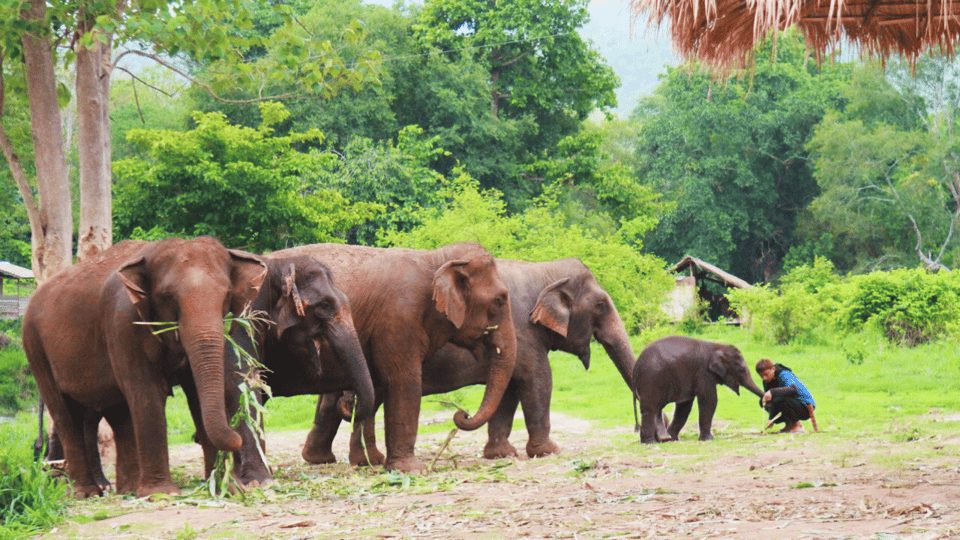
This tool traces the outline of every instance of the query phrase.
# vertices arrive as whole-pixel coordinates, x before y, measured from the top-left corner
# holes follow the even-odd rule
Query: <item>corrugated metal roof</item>
[[[0,277],[19,279],[33,279],[34,277],[32,270],[15,265],[6,261],[0,261]]]

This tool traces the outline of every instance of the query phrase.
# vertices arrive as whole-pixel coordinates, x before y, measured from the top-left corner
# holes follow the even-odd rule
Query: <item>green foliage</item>
[[[826,115],[807,145],[822,192],[810,206],[803,234],[809,239],[828,232],[836,242],[835,263],[843,270],[865,271],[915,265],[918,259],[931,269],[956,265],[960,246],[953,231],[959,223],[955,211],[960,201],[956,174],[960,167],[960,147],[952,127],[959,113],[955,81],[957,70],[952,59],[933,55],[919,63],[915,73],[896,61],[886,70],[876,64],[866,64],[855,70],[845,92],[850,96],[848,105]]]
[[[33,460],[31,439],[36,433],[35,421],[32,432],[27,430],[28,422],[22,424],[0,423],[0,537],[13,540],[24,539],[34,535],[44,529],[62,522],[64,517],[65,503],[69,488],[68,484],[52,477],[45,472],[41,462]]]
[[[677,205],[660,216],[658,226],[645,243],[649,250],[672,263],[688,254],[704,259],[752,283],[767,280],[792,245],[797,218],[818,191],[804,146],[826,110],[842,98],[836,79],[842,79],[845,65],[810,62],[801,35],[791,30],[776,37],[776,47],[770,39],[758,45],[756,66],[742,78],[719,81],[696,65],[688,64],[668,69],[654,95],[641,102],[632,117],[640,126],[637,150],[640,180]]]
[[[0,348],[0,415],[7,415],[36,406],[38,395],[36,382],[31,372],[24,352],[18,344]]]
[[[522,213],[507,216],[502,194],[494,190],[481,191],[473,179],[463,175],[449,182],[442,194],[450,203],[444,208],[426,208],[418,213],[423,224],[409,232],[389,232],[383,235],[383,244],[428,249],[432,249],[455,241],[470,241],[482,244],[497,257],[533,261],[545,261],[576,256],[592,270],[598,281],[610,294],[627,328],[631,331],[657,324],[663,319],[660,304],[672,282],[661,260],[641,253],[629,245],[619,232],[602,233],[565,223],[565,216],[557,210],[557,188],[547,188],[543,196]]]
[[[833,273],[833,264],[827,259],[818,257],[812,266],[797,266],[785,276],[777,289],[763,284],[750,289],[738,289],[730,291],[731,306],[739,312],[746,315],[746,325],[756,338],[781,344],[818,342],[832,325],[830,315],[836,308],[836,302],[825,292],[840,280]]]
[[[942,272],[932,274],[921,269],[900,269],[888,272],[876,272],[850,278],[846,295],[838,315],[839,323],[845,328],[856,330],[866,327],[872,327],[883,334],[893,343],[910,346],[957,334],[960,329],[960,283],[952,273]]]
[[[487,110],[496,121],[505,120],[516,122],[520,144],[513,159],[522,164],[542,160],[563,138],[579,132],[582,121],[596,109],[604,111],[615,105],[615,89],[619,82],[614,72],[588,43],[584,42],[577,31],[587,20],[586,0],[569,0],[496,2],[492,0],[480,2],[465,2],[461,0],[428,0],[416,17],[412,28],[414,36],[424,48],[444,51],[455,60],[466,54],[486,71]],[[539,185],[528,175],[499,178],[495,184],[487,183],[487,176],[479,176],[485,187],[496,187],[504,192],[511,207],[518,207],[516,200],[539,194]]]
[[[370,204],[352,204],[337,192],[318,182],[323,168],[336,158],[314,151],[300,152],[297,145],[322,137],[317,130],[275,137],[271,126],[289,115],[280,104],[261,104],[263,123],[257,130],[229,124],[220,113],[195,113],[196,128],[187,132],[163,130],[131,130],[127,137],[139,150],[141,157],[122,160],[113,165],[118,180],[114,218],[116,233],[122,238],[130,236],[136,228],[161,230],[174,235],[192,236],[206,234],[217,236],[226,246],[258,251],[283,248],[293,243],[309,243],[342,240],[350,228],[373,215],[375,206]]]
[[[372,203],[386,209],[364,223],[357,226],[350,235],[349,241],[370,245],[375,242],[378,230],[397,231],[407,231],[420,222],[416,214],[419,209],[437,206],[442,201],[438,192],[443,179],[441,175],[430,168],[430,164],[445,152],[437,146],[438,137],[427,138],[423,136],[423,130],[415,126],[408,126],[400,131],[396,144],[386,141],[378,143],[361,137],[353,138],[335,162],[331,162],[321,174],[324,184],[330,186],[350,200],[360,203]]]

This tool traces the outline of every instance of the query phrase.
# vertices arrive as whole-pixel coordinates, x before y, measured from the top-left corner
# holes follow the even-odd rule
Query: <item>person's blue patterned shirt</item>
[[[778,374],[779,384],[778,386],[784,387],[795,386],[798,393],[797,397],[803,404],[816,406],[815,402],[810,392],[800,380],[796,376],[792,371],[785,369],[780,369]]]

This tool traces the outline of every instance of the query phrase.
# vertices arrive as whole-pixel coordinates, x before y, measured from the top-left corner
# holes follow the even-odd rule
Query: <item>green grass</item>
[[[767,358],[789,365],[811,390],[818,403],[817,415],[821,436],[798,439],[760,435],[765,418],[755,395],[743,390],[739,396],[722,386],[714,424],[715,440],[705,444],[640,445],[634,432],[631,393],[601,346],[594,344],[590,370],[586,372],[577,357],[563,353],[552,353],[551,360],[554,375],[553,412],[590,421],[595,428],[612,430],[609,443],[614,451],[628,451],[647,460],[654,474],[701,471],[708,455],[739,455],[747,445],[752,453],[782,450],[788,444],[848,448],[849,452],[833,451],[829,459],[835,467],[854,467],[865,462],[893,469],[910,467],[917,457],[960,458],[960,447],[935,441],[955,439],[960,407],[960,359],[954,342],[938,342],[911,349],[893,348],[880,339],[864,335],[842,340],[824,336],[818,344],[777,346],[755,341],[751,334],[736,327],[713,326],[704,329],[694,337],[733,344],[743,352],[756,382],[760,379],[751,369],[758,359]],[[355,470],[344,464],[336,478],[287,478],[282,484],[288,496],[322,497],[340,489],[395,490],[394,483],[413,482],[407,489],[442,490],[462,480],[464,474],[506,476],[511,461],[490,463],[478,471],[447,471],[412,480],[401,475],[394,477],[372,470]],[[450,432],[454,409],[443,402],[453,402],[474,413],[483,397],[483,386],[475,386],[447,395],[425,397],[421,409],[421,433]],[[271,399],[268,405],[267,432],[309,429],[313,420],[316,396]],[[170,445],[190,443],[194,428],[181,391],[177,389],[167,408]],[[27,452],[36,434],[36,415],[21,412],[14,423],[0,425],[0,444]],[[572,475],[586,475],[605,456],[600,451],[561,457]],[[695,407],[680,439],[692,442],[697,441],[697,412]],[[635,353],[639,353],[646,344],[666,334],[669,330],[632,338]],[[520,412],[514,423],[514,444],[519,447],[527,438]],[[798,485],[830,482],[830,477],[798,477]],[[76,502],[78,512],[98,507]],[[885,452],[873,451],[872,445],[888,444]],[[347,426],[342,427],[340,437],[346,437]],[[187,481],[185,491],[195,488]]]

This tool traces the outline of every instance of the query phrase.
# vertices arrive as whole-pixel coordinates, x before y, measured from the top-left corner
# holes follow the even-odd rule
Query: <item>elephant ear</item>
[[[535,308],[530,317],[531,322],[542,325],[566,338],[569,326],[572,300],[567,292],[560,288],[568,282],[570,278],[564,278],[551,284],[541,291]]]
[[[447,262],[435,272],[433,284],[433,298],[437,310],[442,313],[459,329],[464,323],[466,316],[466,300],[465,295],[468,278],[463,270],[470,262],[465,260],[453,260]]]
[[[132,304],[135,308],[142,322],[150,322],[149,316],[150,310],[147,291],[146,293],[148,279],[146,268],[146,259],[142,256],[123,265],[118,271],[118,275]]]
[[[266,264],[260,259],[252,254],[238,250],[228,249],[232,263],[231,276],[231,312],[236,316],[242,314],[253,300],[255,300],[266,277],[267,271]]]
[[[715,349],[708,362],[708,369],[723,381],[727,371],[725,363],[725,356],[723,351],[720,347]]]
[[[305,315],[305,305],[296,284],[296,272],[294,263],[290,263],[288,267],[283,269],[281,273],[281,294],[276,306],[276,312],[275,319],[277,323],[277,328],[278,336],[282,336],[285,330],[298,323]]]

